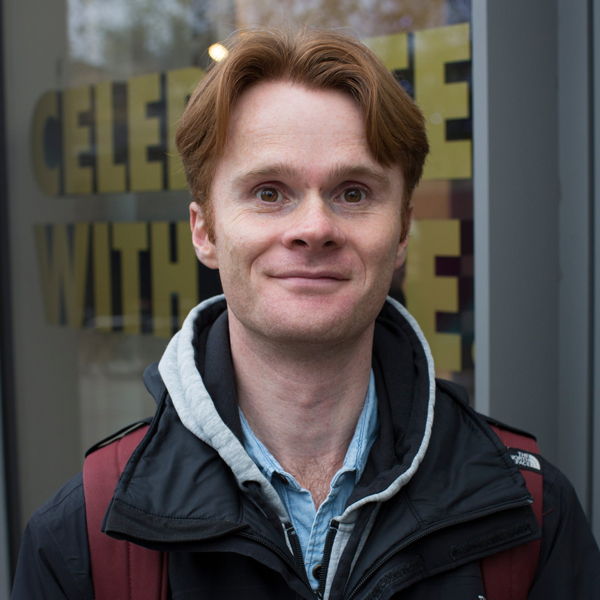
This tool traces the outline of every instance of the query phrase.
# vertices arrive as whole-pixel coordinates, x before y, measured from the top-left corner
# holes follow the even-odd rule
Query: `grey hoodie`
[[[242,443],[221,418],[197,368],[193,343],[196,323],[200,313],[216,303],[223,303],[224,299],[223,295],[203,301],[189,313],[181,329],[171,340],[159,364],[159,370],[179,417],[186,428],[201,440],[215,449],[232,471],[241,487],[246,480],[259,482],[262,495],[279,519],[289,547],[292,552],[290,519],[276,491],[247,453]],[[337,563],[349,539],[361,507],[368,503],[382,503],[396,494],[414,475],[426,452],[433,422],[435,399],[435,376],[433,360],[426,340],[418,324],[403,306],[389,296],[386,302],[402,316],[412,329],[427,359],[429,382],[429,402],[420,445],[409,466],[383,489],[360,498],[349,504],[341,515],[336,518],[337,534],[332,548],[324,597],[328,599]],[[365,527],[360,545],[364,544],[377,513],[375,509]]]

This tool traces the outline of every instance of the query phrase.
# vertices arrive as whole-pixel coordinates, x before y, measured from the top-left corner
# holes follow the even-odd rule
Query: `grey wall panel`
[[[592,508],[591,513],[593,530],[597,540],[600,540],[600,375],[600,240],[599,236],[600,232],[600,43],[595,41],[593,47],[593,121],[594,125],[593,134],[593,179],[594,209],[593,272],[594,289],[593,294],[594,304],[593,357],[593,428],[592,437],[593,445],[592,468]],[[600,0],[594,0],[593,7],[593,27],[592,40],[600,40]]]
[[[8,526],[8,522],[5,499],[6,497],[4,460],[0,460],[0,600],[8,600],[10,596],[10,583],[11,579],[10,570],[9,535]],[[2,395],[0,386],[0,449],[4,448],[2,420]]]
[[[485,10],[475,2],[473,29],[475,132],[475,272],[477,324],[476,335],[477,396],[482,391],[481,407],[497,418],[537,434],[543,453],[553,461],[557,457],[558,272],[558,170],[556,40],[556,13],[554,4],[541,0],[524,3],[513,0],[502,2],[486,2]],[[478,79],[486,70],[486,81]],[[486,57],[486,64],[481,66],[482,55]]]
[[[591,400],[593,376],[592,353],[592,221],[591,116],[590,3],[583,0],[536,1],[521,3],[516,1],[473,3],[475,201],[476,369],[476,407],[498,418],[537,433],[543,454],[558,465],[571,479],[586,510],[590,511],[592,471],[592,421]],[[595,429],[600,433],[600,415]]]
[[[475,359],[475,408],[486,415],[490,414],[490,308],[489,220],[489,144],[488,77],[488,35],[487,2],[475,2],[472,8],[472,35],[473,51],[472,66],[473,88],[473,161],[474,199],[474,241],[475,287],[474,291],[476,352]]]
[[[569,477],[586,509],[589,510],[589,469],[591,369],[591,313],[590,208],[591,204],[590,171],[590,145],[591,141],[589,64],[588,3],[583,1],[558,0],[559,144],[560,212],[559,218],[560,282],[559,294],[560,310],[558,347],[559,351],[559,412],[558,465]]]

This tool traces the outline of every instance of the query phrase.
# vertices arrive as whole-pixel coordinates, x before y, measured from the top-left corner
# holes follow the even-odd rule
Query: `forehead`
[[[245,90],[235,104],[230,124],[230,133],[240,133],[240,125],[244,124],[248,131],[255,133],[272,127],[275,123],[292,127],[299,121],[303,121],[310,131],[312,123],[320,121],[326,114],[332,126],[341,125],[359,125],[359,130],[354,133],[364,133],[364,122],[357,103],[348,95],[336,89],[311,89],[288,81],[268,81],[256,84]]]
[[[224,154],[218,165],[217,171],[227,168],[237,170],[266,161],[291,164],[309,174],[318,172],[320,166],[330,168],[333,163],[356,162],[372,166],[377,164],[367,144],[364,119],[356,102],[348,95],[336,90],[322,89],[309,89],[292,83],[279,81],[260,83],[246,90],[235,105],[232,112]]]

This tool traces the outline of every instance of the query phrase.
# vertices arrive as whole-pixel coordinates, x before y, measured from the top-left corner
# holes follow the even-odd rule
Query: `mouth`
[[[341,273],[334,271],[315,271],[293,270],[272,275],[275,279],[298,280],[314,280],[315,282],[320,280],[327,281],[344,281],[348,279],[348,277]]]
[[[300,270],[294,269],[272,275],[273,280],[277,282],[285,289],[296,294],[303,294],[315,295],[330,294],[344,286],[349,280],[348,276],[338,271],[328,270],[310,271],[312,270]]]

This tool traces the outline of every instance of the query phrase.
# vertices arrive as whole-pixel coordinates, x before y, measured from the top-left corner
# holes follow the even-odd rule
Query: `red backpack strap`
[[[480,561],[486,600],[526,600],[533,583],[539,559],[541,539],[517,546],[485,558]],[[543,479],[539,456],[539,450],[534,438],[492,425],[493,430],[507,448],[514,462],[520,469],[533,500],[532,508],[541,527],[542,525],[543,499]]]
[[[92,574],[96,600],[167,600],[168,589],[167,553],[150,550],[123,540],[114,539],[101,532],[101,526],[104,516],[111,501],[119,478],[129,458],[142,439],[148,428],[147,424],[128,433],[119,439],[99,448],[88,455],[84,463],[83,478],[87,526]]]

